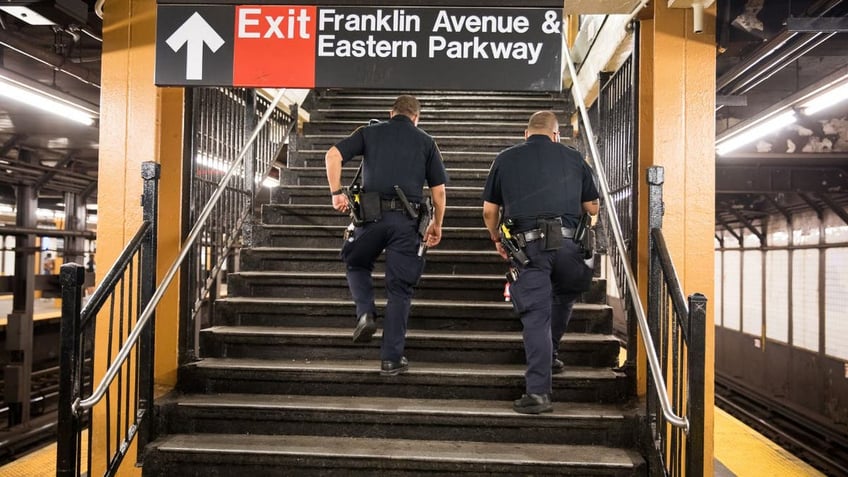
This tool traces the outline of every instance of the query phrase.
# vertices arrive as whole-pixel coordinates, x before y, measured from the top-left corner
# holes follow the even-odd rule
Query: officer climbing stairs
[[[178,392],[158,402],[158,438],[147,450],[143,465],[144,476],[233,475],[547,475],[647,475],[637,441],[640,416],[625,375],[617,370],[620,343],[612,334],[612,311],[605,303],[605,283],[600,279],[577,306],[559,354],[567,369],[553,378],[554,412],[537,416],[516,414],[510,404],[524,392],[524,360],[520,321],[504,299],[505,267],[483,228],[480,196],[488,169],[497,152],[522,140],[527,119],[536,110],[555,109],[562,118],[563,98],[548,94],[418,92],[422,105],[420,126],[436,138],[450,176],[442,243],[427,253],[427,267],[413,299],[406,349],[410,372],[392,377],[379,376],[379,331],[370,344],[353,344],[351,337],[355,319],[339,251],[347,218],[332,209],[324,168],[324,153],[333,144],[372,118],[385,119],[397,92],[320,91],[308,109],[311,115],[271,204],[264,205],[250,244],[239,252],[240,271],[228,274],[228,297],[215,301],[211,327],[201,331],[200,360],[179,370]],[[382,262],[378,262],[375,278],[380,309],[382,285]],[[358,164],[344,166],[344,183],[350,182]]]

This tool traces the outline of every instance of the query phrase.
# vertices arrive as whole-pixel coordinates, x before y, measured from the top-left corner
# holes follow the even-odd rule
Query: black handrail
[[[646,404],[649,420],[644,441],[654,444],[646,446],[657,466],[662,468],[664,475],[695,477],[703,476],[704,456],[705,389],[706,313],[707,300],[704,295],[697,293],[685,299],[677,273],[662,232],[662,220],[664,208],[662,196],[663,168],[659,166],[648,167],[649,199],[649,254],[648,315],[653,317],[651,329],[652,338],[660,355],[660,363],[666,383],[670,383],[672,407],[684,410],[689,426],[687,431],[666,424],[663,414],[657,411],[659,404],[655,393],[648,392]]]
[[[81,299],[85,286],[85,267],[75,263],[64,264],[60,269],[62,291],[57,442],[57,476],[67,477],[90,474],[92,470],[92,439],[95,420],[90,409],[80,408],[79,403],[83,396],[91,393],[91,378],[94,366],[94,333],[95,324],[108,327],[108,342],[105,350],[107,367],[110,363],[113,347],[120,347],[131,332],[139,311],[150,301],[155,284],[159,165],[151,162],[142,164],[144,190],[142,198],[143,220],[138,230],[120,254],[84,307]],[[106,474],[110,475],[116,472],[133,440],[138,435],[141,449],[152,431],[153,373],[153,339],[152,326],[147,326],[134,359],[122,364],[116,384],[107,391],[106,417],[103,424],[106,430]],[[87,454],[83,455],[82,439],[87,430],[88,438]],[[99,324],[96,317],[102,317]]]

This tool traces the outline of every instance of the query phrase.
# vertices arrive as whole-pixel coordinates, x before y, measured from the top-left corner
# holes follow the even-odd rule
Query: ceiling
[[[716,133],[719,138],[738,124],[750,123],[771,110],[792,103],[791,99],[829,76],[848,75],[848,2],[840,0],[768,0],[722,0],[717,5],[717,92]],[[798,210],[835,211],[848,223],[848,129],[848,101],[811,116],[797,112],[798,123],[775,129],[758,141],[716,158],[716,228],[737,228],[758,223],[760,218],[776,212],[785,215]]]
[[[100,91],[101,21],[93,12],[94,1],[87,3],[80,0],[63,0],[40,2],[13,2],[4,2],[3,7],[24,3],[31,11],[23,13],[30,19],[33,11],[57,24],[53,25],[32,25],[5,11],[0,11],[0,75],[8,74],[23,80],[30,80],[46,91],[91,109],[98,110]],[[14,204],[14,187],[22,184],[33,186],[38,192],[39,208],[56,209],[67,193],[79,194],[88,203],[96,203],[98,143],[99,134],[96,120],[92,126],[84,126],[0,95],[0,204]]]
[[[719,0],[716,5],[717,37],[717,134],[755,117],[822,78],[848,66],[848,35],[845,31],[848,3],[841,0]],[[786,128],[745,149],[717,158],[716,223],[737,226],[771,212],[799,208],[844,208],[848,200],[848,101],[841,107],[802,121],[799,127]],[[24,183],[38,188],[40,207],[55,207],[69,192],[83,195],[88,203],[96,203],[98,140],[98,126],[81,126],[0,96],[0,180],[0,203],[14,204],[14,187]],[[94,13],[94,0],[51,0],[35,2],[9,0],[2,5],[25,5],[56,23],[51,26],[34,26],[4,11],[0,11],[0,71],[11,71],[96,109],[100,94],[101,20]],[[825,31],[794,32],[789,30],[806,21],[805,26]]]

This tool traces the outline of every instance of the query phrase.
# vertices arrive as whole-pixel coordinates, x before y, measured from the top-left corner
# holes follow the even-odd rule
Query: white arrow
[[[187,44],[186,65],[186,80],[202,80],[203,47],[205,43],[214,54],[225,42],[197,11],[192,16],[181,25],[166,41],[169,47],[176,53],[185,44]]]

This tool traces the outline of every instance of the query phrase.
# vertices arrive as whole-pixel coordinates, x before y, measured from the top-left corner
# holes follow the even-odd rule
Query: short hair
[[[549,132],[557,130],[558,121],[555,114],[551,111],[539,111],[530,116],[528,123],[527,129],[531,131],[545,131]]]
[[[392,111],[397,114],[405,115],[411,117],[419,114],[421,108],[420,103],[414,96],[408,95],[402,95],[397,97],[392,107]]]

